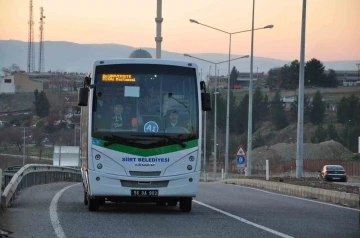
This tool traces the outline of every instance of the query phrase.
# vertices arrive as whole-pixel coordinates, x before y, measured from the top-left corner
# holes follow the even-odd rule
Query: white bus
[[[81,108],[81,146],[80,153],[82,169],[84,192],[84,202],[90,211],[95,211],[107,201],[116,202],[153,202],[161,206],[176,206],[179,201],[180,211],[191,212],[192,199],[196,196],[200,177],[202,133],[202,111],[211,111],[210,95],[206,90],[205,83],[199,79],[197,65],[193,63],[167,60],[143,58],[127,58],[123,59],[95,61],[91,71],[84,81],[84,87],[79,89],[78,104]]]

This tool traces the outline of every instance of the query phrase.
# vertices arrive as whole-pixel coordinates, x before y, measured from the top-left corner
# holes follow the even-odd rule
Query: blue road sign
[[[237,163],[240,164],[244,164],[245,162],[245,157],[243,156],[238,156],[237,159]]]

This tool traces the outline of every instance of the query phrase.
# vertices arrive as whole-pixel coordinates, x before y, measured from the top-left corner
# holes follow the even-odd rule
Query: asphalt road
[[[178,207],[159,207],[152,205],[114,204],[110,203],[100,208],[99,212],[89,212],[83,202],[82,185],[73,183],[58,183],[36,186],[23,191],[13,206],[0,216],[0,227],[14,232],[13,237],[218,237],[326,237],[347,238],[360,237],[359,220],[359,214],[358,210],[286,196],[250,188],[233,185],[201,183],[198,196],[193,203],[193,209],[191,213],[181,213]]]

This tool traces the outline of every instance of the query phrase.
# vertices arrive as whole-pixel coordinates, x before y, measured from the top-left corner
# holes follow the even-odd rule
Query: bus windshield
[[[184,140],[182,141],[198,138],[198,101],[196,72],[195,69],[177,66],[142,64],[120,64],[116,65],[111,65],[97,66],[95,72],[95,92],[93,100],[96,105],[96,109],[93,113],[92,133],[94,138],[105,139],[109,137],[126,138],[131,139],[132,143],[139,144],[149,143],[149,141],[159,141],[155,138],[168,138],[173,140],[167,140],[166,144],[172,144],[177,142],[173,138]],[[132,140],[138,136],[139,140]]]

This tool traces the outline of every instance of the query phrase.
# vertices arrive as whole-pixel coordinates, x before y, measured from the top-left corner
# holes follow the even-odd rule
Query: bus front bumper
[[[131,197],[134,192],[140,193],[144,190],[149,190],[156,191],[156,197],[195,197],[197,192],[200,176],[200,171],[191,173],[173,176],[159,177],[142,177],[120,176],[103,173],[91,170],[88,170],[88,176],[90,189],[89,193],[91,196],[106,197]]]

